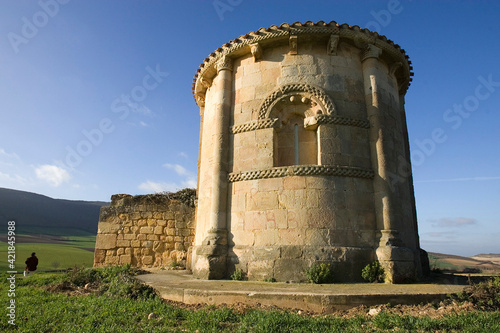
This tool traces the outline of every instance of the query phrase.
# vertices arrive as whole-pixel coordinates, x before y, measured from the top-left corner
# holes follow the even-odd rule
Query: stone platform
[[[233,305],[239,303],[251,306],[259,305],[274,306],[286,309],[297,309],[320,313],[329,313],[339,310],[344,310],[362,305],[371,306],[382,304],[416,304],[442,300],[448,295],[462,291],[464,287],[464,281],[458,277],[451,277],[440,282],[399,285],[389,284],[297,284],[246,281],[216,280],[198,280],[186,271],[168,271],[155,271],[150,274],[137,276],[140,280],[156,289],[163,299],[191,304]]]

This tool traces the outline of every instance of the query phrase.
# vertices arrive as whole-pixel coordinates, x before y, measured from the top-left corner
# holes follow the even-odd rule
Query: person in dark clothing
[[[38,259],[35,252],[33,252],[29,258],[25,261],[26,267],[24,272],[24,276],[27,276],[32,272],[36,271],[38,263]]]

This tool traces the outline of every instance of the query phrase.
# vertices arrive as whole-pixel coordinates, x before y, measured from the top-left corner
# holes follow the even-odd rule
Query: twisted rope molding
[[[357,178],[374,178],[374,170],[361,168],[344,166],[333,166],[311,165],[297,165],[299,166],[276,167],[268,169],[230,173],[227,178],[231,182],[271,178],[276,178],[290,176],[315,176],[319,175],[326,176],[352,177]]]
[[[269,95],[263,102],[259,110],[259,119],[263,119],[269,116],[271,110],[274,105],[278,102],[280,97],[286,95],[287,93],[300,92],[305,92],[309,93],[318,99],[322,103],[323,111],[327,114],[331,114],[335,113],[335,105],[327,94],[321,89],[308,84],[300,83],[291,83],[279,87]]]
[[[313,117],[315,117],[318,125],[329,124],[341,125],[358,127],[367,129],[370,128],[370,123],[366,120],[336,116],[322,115],[317,115]],[[235,134],[252,131],[263,129],[272,128],[278,127],[279,118],[268,118],[247,122],[242,124],[231,126],[231,132]]]
[[[277,124],[278,122],[278,118],[269,118],[265,119],[261,119],[237,125],[232,126],[231,129],[232,133],[234,134],[251,131],[262,129],[270,128],[274,128]]]
[[[359,127],[367,129],[370,128],[370,124],[368,120],[357,119],[353,118],[349,118],[337,116],[319,115],[315,115],[316,120],[318,125],[327,124],[343,125]]]

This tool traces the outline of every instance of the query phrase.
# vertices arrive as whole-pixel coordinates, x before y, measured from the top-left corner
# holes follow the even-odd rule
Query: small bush
[[[102,268],[74,268],[63,275],[62,281],[48,286],[48,290],[55,291],[71,291],[89,287],[94,292],[101,295],[105,295],[115,297],[123,297],[133,299],[147,299],[156,297],[154,289],[140,282],[135,276],[144,272],[139,269],[130,267],[130,265],[124,266],[117,266]]]
[[[306,275],[308,279],[309,282],[317,284],[328,283],[332,283],[333,281],[333,270],[330,264],[321,263],[319,264],[315,264],[311,266],[307,271],[306,269]]]
[[[241,281],[243,280],[244,276],[244,274],[242,270],[238,268],[237,268],[231,276],[230,276],[232,280]]]
[[[376,282],[384,282],[385,278],[385,274],[384,270],[378,261],[376,261],[370,264],[369,264],[364,267],[361,274],[363,279],[366,281],[371,283]]]
[[[473,284],[465,289],[464,291],[456,296],[459,301],[466,301],[470,302],[479,307],[490,310],[496,310],[500,309],[500,275],[485,282],[482,282],[477,284]]]

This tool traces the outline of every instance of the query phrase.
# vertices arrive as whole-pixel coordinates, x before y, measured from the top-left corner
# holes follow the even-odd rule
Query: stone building
[[[405,96],[413,74],[411,64],[404,50],[385,37],[357,26],[320,21],[279,25],[251,32],[223,45],[206,58],[195,75],[193,93],[200,109],[201,125],[198,173],[198,202],[192,264],[193,275],[203,279],[218,279],[227,277],[236,269],[241,269],[251,280],[301,281],[305,279],[304,271],[314,263],[324,262],[333,265],[337,281],[357,281],[364,266],[378,259],[386,270],[388,282],[398,283],[417,279],[425,268],[427,256],[419,244],[404,104]]]

